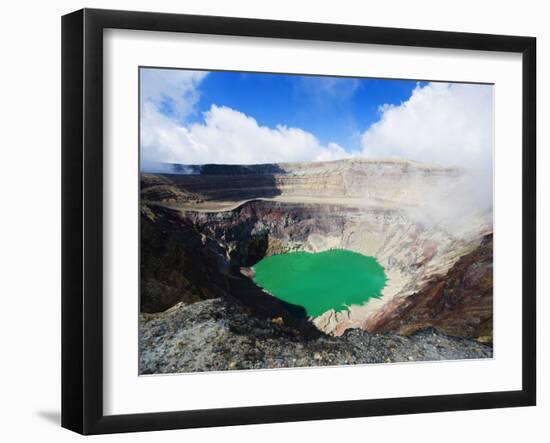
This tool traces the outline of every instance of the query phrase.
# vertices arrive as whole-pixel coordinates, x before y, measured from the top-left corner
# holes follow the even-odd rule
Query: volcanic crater
[[[191,367],[177,358],[178,331],[197,326],[191,310],[196,310],[216,326],[221,321],[236,341],[246,336],[244,322],[257,322],[249,326],[258,337],[258,324],[262,324],[267,336],[296,343],[307,347],[271,367],[330,363],[307,348],[320,340],[337,347],[340,340],[344,363],[411,360],[406,354],[359,357],[364,342],[378,336],[393,340],[423,340],[429,330],[439,340],[448,340],[452,349],[469,349],[464,355],[457,351],[456,357],[492,356],[492,210],[463,206],[457,197],[469,175],[464,170],[396,160],[366,160],[354,158],[332,162],[248,165],[167,165],[168,173],[141,173],[141,215],[140,369],[143,373],[219,369],[213,362]],[[344,249],[375,257],[385,270],[387,280],[380,297],[339,311],[329,310],[314,318],[308,317],[303,307],[282,301],[264,291],[254,283],[252,267],[265,257],[293,251],[323,252],[331,249]],[[263,367],[261,362],[268,359],[264,348],[257,357],[227,356],[221,359],[226,369]],[[184,318],[193,324],[172,325],[172,335],[162,333],[173,318]],[[217,314],[206,310],[216,299],[226,307]],[[411,359],[429,358],[420,349]],[[250,344],[251,352],[259,349],[258,345]],[[332,363],[341,361],[335,353]],[[159,346],[158,336],[166,336]],[[184,339],[182,347],[190,346]]]

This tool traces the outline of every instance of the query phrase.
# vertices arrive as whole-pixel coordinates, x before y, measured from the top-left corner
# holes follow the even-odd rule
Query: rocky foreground
[[[492,357],[492,347],[476,341],[444,335],[431,328],[420,330],[408,336],[404,336],[393,333],[371,333],[358,329],[349,329],[339,338],[320,333],[315,336],[305,336],[299,330],[285,324],[282,318],[261,318],[249,315],[248,308],[233,300],[211,299],[187,305],[180,303],[163,313],[141,314],[140,323],[140,353],[139,368],[140,374],[170,373],[227,370],[299,367],[378,363],[487,358]]]

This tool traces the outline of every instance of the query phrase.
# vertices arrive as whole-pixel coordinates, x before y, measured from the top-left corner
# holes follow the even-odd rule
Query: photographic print
[[[139,373],[143,375],[213,371],[287,368],[493,358],[493,85],[411,79],[387,79],[139,67],[140,239]]]

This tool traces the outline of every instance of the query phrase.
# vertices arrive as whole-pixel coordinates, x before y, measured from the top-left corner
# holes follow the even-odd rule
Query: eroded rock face
[[[480,341],[491,343],[493,338],[493,239],[491,234],[484,237],[478,247],[470,253],[462,257],[450,268],[446,274],[437,276],[419,291],[407,297],[398,297],[369,319],[368,326],[369,331],[394,331],[406,335],[423,328],[432,327],[446,334],[457,336],[474,338]]]
[[[366,201],[414,203],[420,196],[417,192],[442,185],[456,182],[460,177],[460,169],[434,166],[409,161],[389,160],[375,161],[355,158],[328,162],[264,164],[258,165],[222,165],[184,166],[191,174],[156,175],[167,179],[185,194],[201,196],[204,201],[240,201],[249,199],[285,196],[324,198],[354,198]],[[148,183],[152,186],[162,184],[162,179],[158,178]],[[149,177],[156,176],[151,174],[144,174]]]
[[[143,206],[141,211],[140,230],[140,308],[141,312],[157,312],[166,310],[179,302],[192,303],[198,301],[220,296],[223,289],[219,284],[223,276],[229,274],[229,263],[224,259],[225,251],[217,242],[202,235],[198,232],[191,221],[180,217],[178,212],[169,208]]]

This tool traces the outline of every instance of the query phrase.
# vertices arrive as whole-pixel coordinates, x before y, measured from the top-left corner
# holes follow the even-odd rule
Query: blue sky
[[[202,120],[202,113],[209,110],[213,104],[238,110],[255,118],[260,125],[271,127],[282,125],[300,128],[314,134],[324,145],[333,141],[349,151],[357,147],[361,133],[380,118],[379,106],[386,104],[399,104],[408,99],[418,82],[403,80],[359,79],[355,78],[303,76],[229,72],[210,72],[200,85],[200,97],[197,107],[197,111],[189,121]]]
[[[439,164],[466,165],[488,161],[492,152],[493,100],[493,86],[453,83],[433,83],[402,80],[211,71],[152,68],[140,68],[141,147],[142,168],[147,169],[147,164],[168,163],[200,164],[209,163],[248,163],[324,161],[354,156],[373,158],[399,158]]]

